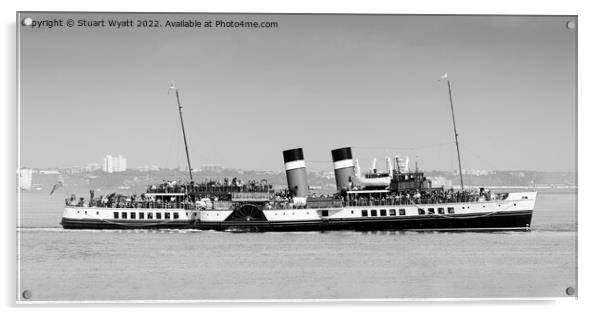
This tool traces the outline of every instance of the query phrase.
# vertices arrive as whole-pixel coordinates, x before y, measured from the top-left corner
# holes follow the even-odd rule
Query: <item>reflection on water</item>
[[[525,297],[563,296],[565,288],[576,285],[576,193],[540,191],[530,232],[440,232],[392,231],[358,232],[353,231],[236,233],[190,230],[131,230],[64,230],[59,226],[63,197],[36,193],[22,193],[20,221],[20,256],[21,288],[32,291],[32,300],[221,299],[306,298]]]

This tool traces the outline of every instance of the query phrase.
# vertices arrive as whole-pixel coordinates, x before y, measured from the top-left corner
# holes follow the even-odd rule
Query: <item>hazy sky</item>
[[[231,15],[39,14],[27,14],[34,19],[157,19],[162,23],[169,19],[277,21],[278,29],[156,28],[21,28],[21,166],[66,167],[101,161],[105,154],[120,154],[128,158],[128,166],[155,165],[171,167],[186,163],[174,95],[166,94],[171,80],[179,87],[193,168],[203,164],[220,164],[226,167],[263,170],[283,170],[282,150],[303,146],[309,170],[331,170],[330,149],[350,145],[365,169],[376,156],[382,167],[384,155],[418,156],[420,167],[427,170],[452,170],[457,168],[447,86],[436,80],[447,71],[451,80],[464,169],[576,171],[576,30],[565,27],[575,17],[290,15]]]

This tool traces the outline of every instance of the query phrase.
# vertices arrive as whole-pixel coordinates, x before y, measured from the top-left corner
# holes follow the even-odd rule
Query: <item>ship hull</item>
[[[529,230],[536,198],[536,192],[510,193],[505,200],[500,200],[430,204],[410,204],[376,205],[379,201],[366,205],[359,205],[340,207],[312,208],[272,208],[250,203],[231,208],[199,209],[164,208],[114,208],[66,206],[63,215],[61,225],[66,229],[189,229],[231,231],[307,231],[352,230],[366,231],[377,230],[438,230],[445,231],[472,230],[476,231],[491,230]]]
[[[533,211],[519,211],[517,212],[506,212],[498,214],[478,215],[453,215],[441,216],[437,215],[425,216],[410,216],[402,218],[391,218],[347,219],[326,219],[311,221],[247,222],[204,222],[194,227],[201,229],[244,231],[312,231],[345,230],[371,231],[376,230],[427,230],[454,231],[463,230],[467,231],[474,230],[529,230]]]
[[[110,222],[102,220],[90,219],[71,219],[63,218],[60,224],[65,229],[96,229],[100,230],[104,229],[108,230],[125,229],[129,230],[142,229],[189,229],[194,228],[191,222],[172,221],[168,222],[146,223],[144,225],[131,221],[112,221]]]
[[[346,230],[371,231],[376,230],[428,230],[451,231],[482,231],[505,230],[529,230],[533,211],[515,211],[494,214],[478,215],[464,214],[440,216],[434,215],[409,216],[402,218],[335,219],[328,219],[304,221],[253,221],[249,222],[243,221],[216,222],[182,221],[166,221],[141,225],[133,221],[114,221],[71,219],[63,219],[61,225],[66,229],[189,229],[231,231],[313,231]]]

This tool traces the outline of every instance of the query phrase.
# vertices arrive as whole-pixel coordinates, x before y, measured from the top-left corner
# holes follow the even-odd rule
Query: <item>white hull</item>
[[[281,224],[300,225],[316,223],[356,223],[380,221],[398,221],[428,219],[439,219],[443,220],[476,218],[508,215],[529,212],[529,221],[523,228],[528,229],[530,224],[530,214],[534,209],[536,198],[536,192],[510,193],[506,200],[497,200],[478,202],[425,204],[391,205],[349,206],[334,208],[312,208],[266,209],[261,211],[265,219],[260,223],[255,221],[242,223],[238,220],[232,220],[232,215],[235,210],[194,210],[153,208],[113,208],[68,206],[64,208],[63,219],[63,225],[74,227],[73,223],[92,223],[93,228],[102,227],[103,223],[110,226],[122,225],[128,228],[143,228],[147,226],[155,228],[159,226],[200,228],[213,229],[228,226],[272,226]],[[489,227],[465,227],[477,229]]]

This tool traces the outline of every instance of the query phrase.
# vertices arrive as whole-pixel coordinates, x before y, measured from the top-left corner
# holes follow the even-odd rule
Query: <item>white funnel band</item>
[[[345,159],[347,160],[342,160],[334,162],[334,169],[337,170],[342,168],[353,167],[353,160],[351,159]]]
[[[305,168],[306,167],[305,162],[304,160],[299,160],[295,161],[285,162],[285,170],[289,170],[301,168]]]

